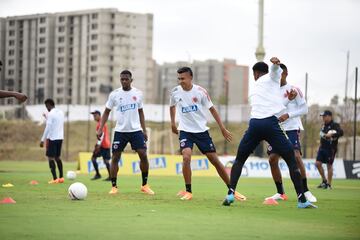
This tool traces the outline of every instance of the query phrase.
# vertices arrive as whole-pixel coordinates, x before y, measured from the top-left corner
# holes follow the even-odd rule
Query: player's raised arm
[[[277,57],[273,57],[269,60],[274,64],[270,67],[270,76],[271,80],[281,83],[280,82],[282,70],[279,65],[280,65],[280,61]]]
[[[15,98],[21,103],[25,102],[27,100],[27,96],[25,94],[17,92],[11,91],[0,90],[0,98],[14,97]]]

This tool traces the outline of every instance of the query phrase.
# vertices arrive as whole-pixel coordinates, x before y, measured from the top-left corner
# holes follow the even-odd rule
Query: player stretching
[[[99,129],[97,133],[98,139],[100,139],[103,133],[103,129],[112,108],[115,108],[117,123],[116,125],[112,148],[112,158],[110,170],[110,175],[112,187],[110,194],[115,194],[118,192],[117,183],[118,163],[122,152],[128,143],[130,142],[132,149],[136,151],[140,158],[140,166],[142,177],[142,182],[141,191],[147,194],[153,195],[154,193],[147,183],[148,178],[149,164],[146,149],[147,149],[146,144],[147,138],[143,108],[143,96],[141,91],[131,86],[132,80],[132,72],[125,70],[120,73],[120,80],[122,87],[115,90],[110,94],[106,104],[104,113],[102,117]]]
[[[296,162],[301,174],[305,197],[306,197],[308,201],[313,202],[317,201],[316,197],[312,195],[308,188],[306,175],[306,171],[303,163],[301,155],[300,136],[300,130],[303,130],[303,127],[300,116],[307,114],[308,108],[305,100],[302,93],[299,89],[295,88],[297,92],[296,98],[288,103],[286,109],[278,119],[281,124],[294,148]],[[271,198],[275,200],[288,200],[283,188],[281,172],[278,164],[280,156],[276,151],[270,144],[268,150],[269,155],[269,160],[272,174],[277,190],[276,194],[270,197],[266,198],[266,200]],[[280,89],[283,100],[287,103],[288,99],[288,94],[294,87],[288,84],[286,79],[287,79],[288,72],[287,68],[284,64],[280,64],[280,67],[283,71],[281,75],[281,85]]]
[[[223,165],[219,160],[213,143],[208,131],[209,128],[206,125],[207,121],[205,115],[204,110],[209,109],[209,110],[219,126],[223,136],[227,141],[231,141],[232,137],[231,133],[226,129],[222,122],[218,113],[214,107],[209,95],[205,89],[192,83],[193,74],[191,68],[187,67],[183,67],[177,70],[179,85],[172,90],[170,98],[170,112],[172,133],[179,134],[180,147],[183,158],[182,170],[185,182],[186,191],[180,191],[178,194],[182,200],[192,200],[191,177],[191,159],[193,144],[195,143],[199,149],[209,160],[215,167],[219,175],[228,186],[230,182],[228,174],[227,174]],[[175,121],[176,109],[178,110],[179,118],[179,126],[177,129]],[[236,198],[240,200],[244,200],[247,198],[236,192]]]
[[[280,82],[282,70],[279,66],[280,62],[278,58],[274,57],[270,60],[273,64],[268,75],[268,65],[263,62],[256,63],[253,67],[253,73],[255,81],[255,85],[249,95],[251,107],[251,117],[248,128],[243,137],[239,145],[236,158],[231,170],[231,185],[223,204],[227,206],[234,202],[234,192],[241,174],[243,166],[248,157],[262,140],[266,140],[286,162],[289,168],[291,179],[297,192],[298,202],[298,208],[306,208],[317,207],[305,199],[299,168],[297,167],[293,147],[286,134],[282,129],[276,116],[282,112],[285,108],[280,93]],[[288,97],[290,101],[296,95],[295,91],[291,91]]]
[[[319,188],[328,189],[332,189],[333,164],[335,156],[337,151],[338,139],[339,137],[343,136],[343,130],[341,129],[339,124],[334,122],[332,118],[332,111],[327,110],[321,113],[323,120],[324,124],[321,129],[320,134],[321,139],[320,141],[320,145],[317,156],[316,161],[316,166],[322,178],[322,183],[317,187]],[[326,179],[322,165],[322,163],[326,163],[328,172],[328,179]]]
[[[42,138],[41,137],[40,147],[44,147],[44,141],[47,140],[46,147],[46,156],[48,157],[49,165],[53,178],[54,179],[48,182],[49,184],[64,183],[63,172],[63,167],[61,159],[60,159],[62,143],[64,135],[64,113],[59,109],[55,107],[55,102],[51,99],[46,99],[44,103],[46,107],[49,112],[47,116],[46,125]],[[59,171],[59,177],[57,179],[55,161]]]
[[[111,158],[110,153],[110,141],[109,134],[107,126],[107,124],[105,124],[103,128],[103,134],[101,138],[97,142],[94,148],[92,157],[91,158],[96,173],[92,180],[96,180],[101,178],[101,174],[100,174],[97,161],[96,161],[98,157],[102,156],[104,163],[106,166],[109,176],[109,177],[104,180],[106,181],[110,181],[110,165],[109,162]],[[97,132],[100,126],[101,115],[100,111],[96,110],[92,112],[91,113],[95,121],[97,122],[96,129]]]

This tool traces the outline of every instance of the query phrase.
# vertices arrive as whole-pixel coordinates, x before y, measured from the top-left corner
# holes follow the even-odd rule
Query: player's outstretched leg
[[[216,152],[209,152],[205,154],[214,167],[216,168],[217,172],[224,182],[228,188],[229,190],[230,188],[230,180],[229,176],[226,171],[224,166],[220,161],[218,157]],[[235,199],[241,201],[245,201],[246,199],[246,197],[236,191],[234,191],[234,195]]]

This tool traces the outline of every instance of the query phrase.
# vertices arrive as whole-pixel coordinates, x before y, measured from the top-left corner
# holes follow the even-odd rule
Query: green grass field
[[[142,239],[248,239],[360,239],[360,181],[335,180],[333,190],[319,190],[315,188],[319,180],[309,180],[311,191],[317,196],[319,209],[297,209],[294,192],[290,181],[285,179],[285,187],[290,199],[275,206],[266,206],[262,204],[264,197],[272,195],[275,189],[271,179],[242,178],[239,183],[239,191],[249,197],[246,202],[237,202],[230,207],[220,206],[226,192],[220,179],[200,177],[193,179],[194,200],[183,202],[176,197],[176,192],[184,187],[182,177],[150,177],[149,181],[156,194],[155,196],[146,196],[139,192],[140,177],[126,176],[119,176],[120,195],[109,196],[110,184],[101,180],[96,182],[90,181],[88,175],[79,175],[76,180],[84,183],[88,188],[88,197],[83,201],[70,201],[67,195],[67,188],[73,182],[67,181],[63,184],[55,185],[46,184],[51,176],[46,162],[9,162],[1,161],[0,166],[0,185],[9,182],[15,184],[13,188],[0,188],[0,198],[11,197],[16,200],[17,204],[0,204],[0,239]],[[65,170],[75,169],[75,163],[65,163]],[[37,180],[41,184],[33,186],[28,184],[32,180]]]

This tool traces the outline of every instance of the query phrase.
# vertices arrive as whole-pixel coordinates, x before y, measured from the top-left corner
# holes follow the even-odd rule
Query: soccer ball
[[[338,132],[335,130],[330,130],[329,129],[328,134],[336,134]]]
[[[87,188],[83,183],[77,182],[72,184],[71,184],[68,190],[68,194],[70,199],[73,200],[84,200],[86,198],[87,194]]]
[[[66,174],[67,178],[67,179],[72,180],[74,180],[76,177],[76,172],[74,171],[67,171],[67,176]]]

